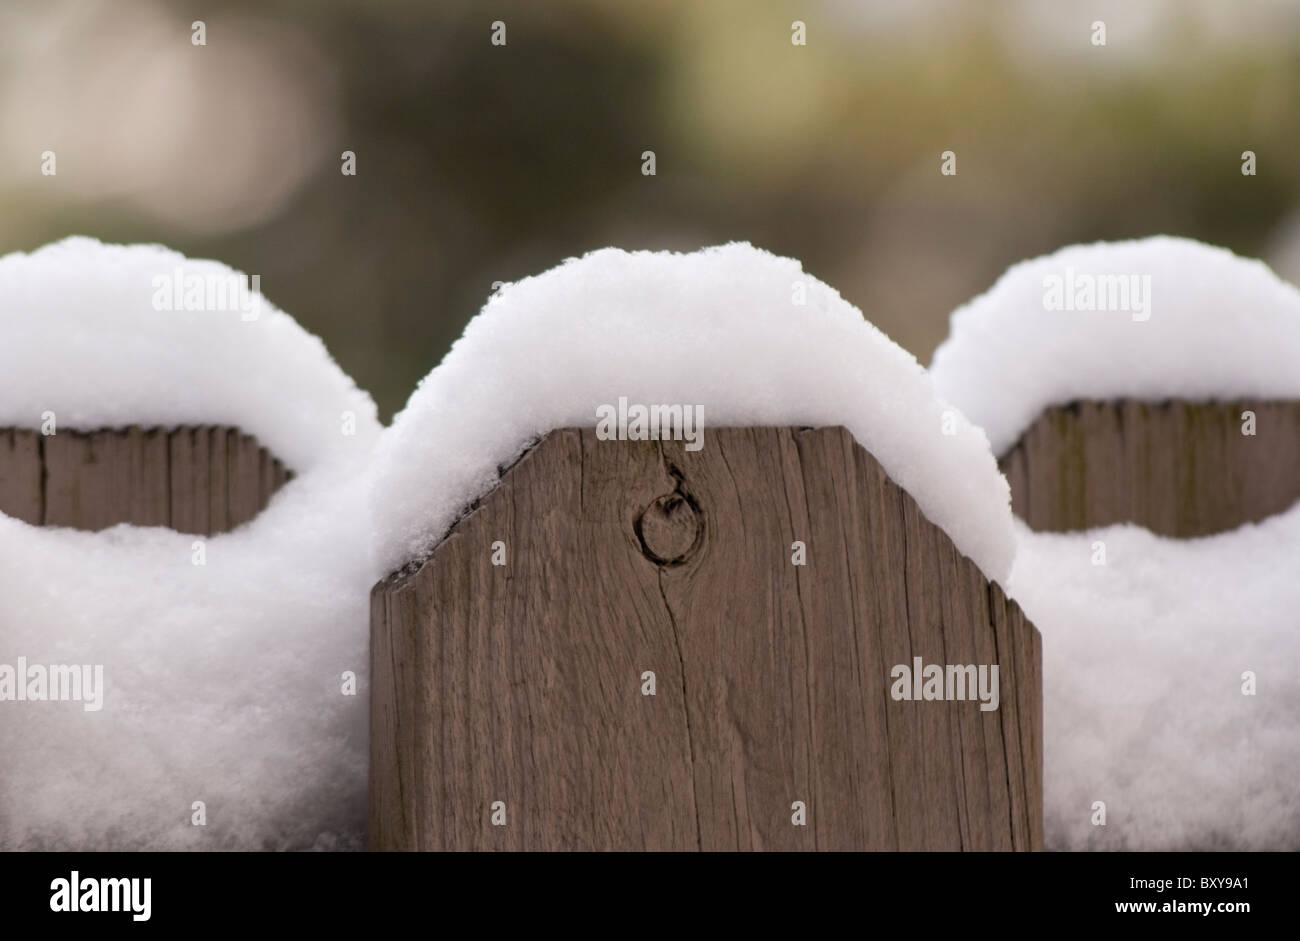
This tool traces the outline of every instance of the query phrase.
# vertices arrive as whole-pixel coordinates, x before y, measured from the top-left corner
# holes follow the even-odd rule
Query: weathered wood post
[[[1220,532],[1285,511],[1300,498],[1300,403],[1287,401],[1214,401],[1210,402],[1110,400],[1082,401],[1046,409],[999,461],[1012,489],[1013,510],[1034,530],[1067,531],[1131,522],[1170,537],[1196,537]]]
[[[0,429],[0,512],[32,524],[98,530],[121,523],[169,527],[185,533],[208,535],[228,531],[255,517],[290,476],[283,464],[250,436],[229,427],[185,427],[174,429],[132,427],[85,432],[61,430],[49,437],[28,429]]]
[[[1039,634],[997,584],[989,581],[844,428],[716,428],[707,448],[692,453],[675,441],[600,441],[592,429],[555,430],[524,456],[432,552],[378,583],[372,593],[371,846],[399,850],[1032,850],[1042,846],[1042,696]],[[999,666],[998,708],[985,710],[972,694],[962,701],[895,699],[893,667],[918,664]]]

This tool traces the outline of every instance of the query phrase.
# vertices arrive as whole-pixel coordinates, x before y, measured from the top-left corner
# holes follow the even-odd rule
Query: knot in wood
[[[658,565],[673,566],[685,563],[698,547],[703,529],[703,517],[698,507],[690,496],[678,490],[659,497],[644,510],[635,522],[635,530],[644,554]]]

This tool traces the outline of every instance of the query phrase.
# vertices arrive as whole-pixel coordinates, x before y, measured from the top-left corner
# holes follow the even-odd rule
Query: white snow
[[[1166,539],[1134,526],[1117,526],[1086,533],[1037,535],[1018,523],[1020,546],[1008,589],[1043,635],[1046,847],[1058,850],[1300,849],[1300,647],[1296,632],[1300,593],[1295,564],[1300,543],[1300,507],[1228,533],[1195,540]],[[1095,800],[1106,803],[1106,826],[1091,825]],[[1256,674],[1257,695],[1243,695],[1243,673]],[[1093,565],[1096,541],[1104,542],[1106,565]]]
[[[239,274],[216,261],[195,261],[157,245],[109,245],[84,237],[71,237],[28,254],[15,253],[0,257],[0,427],[41,428],[44,412],[54,412],[58,428],[87,430],[133,424],[148,426],[229,425],[253,435],[295,472],[304,472],[324,460],[368,449],[379,430],[374,402],[332,361],[322,342],[264,299],[246,313],[229,293],[223,296],[215,289]],[[185,286],[205,288],[189,301],[223,309],[156,309],[168,303],[186,305]],[[356,434],[343,434],[345,411],[355,415]],[[262,290],[274,293],[274,284],[261,284]]]
[[[1294,398],[1300,396],[1300,294],[1261,263],[1188,239],[1161,236],[1138,240],[1073,246],[1010,267],[991,289],[952,313],[950,337],[936,350],[930,371],[940,392],[986,431],[996,454],[1004,454],[1045,408],[1078,399],[1133,398],[1147,400],[1174,398],[1197,400],[1259,396]],[[1076,287],[1097,276],[1137,276],[1139,291],[1149,276],[1149,319],[1139,310],[1048,310],[1046,279],[1054,275],[1064,281],[1073,272]]]
[[[561,427],[595,427],[597,406],[628,402],[703,406],[706,449],[709,426],[845,426],[991,580],[1004,581],[1015,548],[1007,488],[982,433],[940,400],[926,371],[829,287],[802,271],[799,263],[737,242],[688,254],[599,250],[503,288],[490,299],[440,365],[425,378],[379,443],[374,486],[378,564],[391,571],[424,554],[446,533],[466,506],[494,486],[500,465],[507,465],[546,432]]]
[[[368,591],[377,579],[368,554],[364,489],[356,466],[345,460],[290,481],[263,514],[237,531],[205,539],[206,565],[193,565],[195,537],[160,528],[118,527],[101,532],[35,528],[0,514],[0,665],[103,665],[103,708],[89,712],[78,702],[0,702],[0,850],[33,849],[121,850],[363,848],[366,816],[368,682]],[[206,804],[206,826],[191,825],[196,800]],[[356,696],[343,695],[345,670],[356,673]]]

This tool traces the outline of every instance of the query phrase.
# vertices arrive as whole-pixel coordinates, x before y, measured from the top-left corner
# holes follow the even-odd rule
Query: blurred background
[[[1059,0],[493,0],[257,0],[42,0],[0,0],[0,252],[28,250],[75,232],[117,242],[157,242],[260,275],[263,293],[317,334],[389,418],[442,356],[493,288],[599,246],[683,250],[738,239],[799,259],[926,364],[955,306],[988,287],[1009,264],[1072,242],[1165,233],[1187,235],[1268,260],[1284,277],[1300,281],[1300,2],[1277,0]],[[957,153],[957,176],[939,174],[944,150]],[[57,176],[41,175],[41,152],[57,153]],[[1242,151],[1257,153],[1258,175],[1242,176]],[[356,152],[356,177],[340,174],[342,151]],[[806,23],[807,46],[791,45],[793,20]],[[506,46],[491,45],[492,21],[506,22]],[[643,150],[656,152],[656,176],[641,175]],[[1106,22],[1106,46],[1092,45],[1094,20]],[[206,46],[191,44],[193,21],[205,22]]]

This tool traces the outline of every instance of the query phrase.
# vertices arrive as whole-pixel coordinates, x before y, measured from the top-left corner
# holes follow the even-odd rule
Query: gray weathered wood
[[[170,527],[186,533],[209,534],[227,531],[257,516],[290,473],[252,437],[232,428],[204,427],[169,430],[130,428],[85,432],[65,430],[49,437],[30,430],[0,429],[0,512],[33,524],[99,530],[121,523]]]
[[[554,431],[525,456],[429,556],[378,584],[372,594],[371,845],[379,849],[460,850],[998,850],[1042,848],[1041,641],[1032,625],[843,429],[711,428],[703,450],[688,453],[679,442],[600,442],[591,429]],[[1001,707],[984,713],[976,702],[894,701],[889,670],[915,656],[928,663],[1000,664]],[[642,672],[656,673],[657,695],[642,696]],[[794,801],[807,805],[807,826],[791,825]],[[490,823],[494,801],[505,802],[506,827]],[[807,545],[807,565],[793,566],[791,544]],[[493,542],[505,542],[507,565],[492,565]]]
[[[1000,461],[1011,487],[1013,508],[1033,530],[1068,531],[1131,521],[1166,536],[1195,537],[1223,531],[1282,512],[1300,498],[1300,402],[1204,402],[1170,401],[1156,403],[1122,400],[1078,402],[1046,410]],[[1256,414],[1256,435],[1242,435],[1242,413],[1249,410]]]

